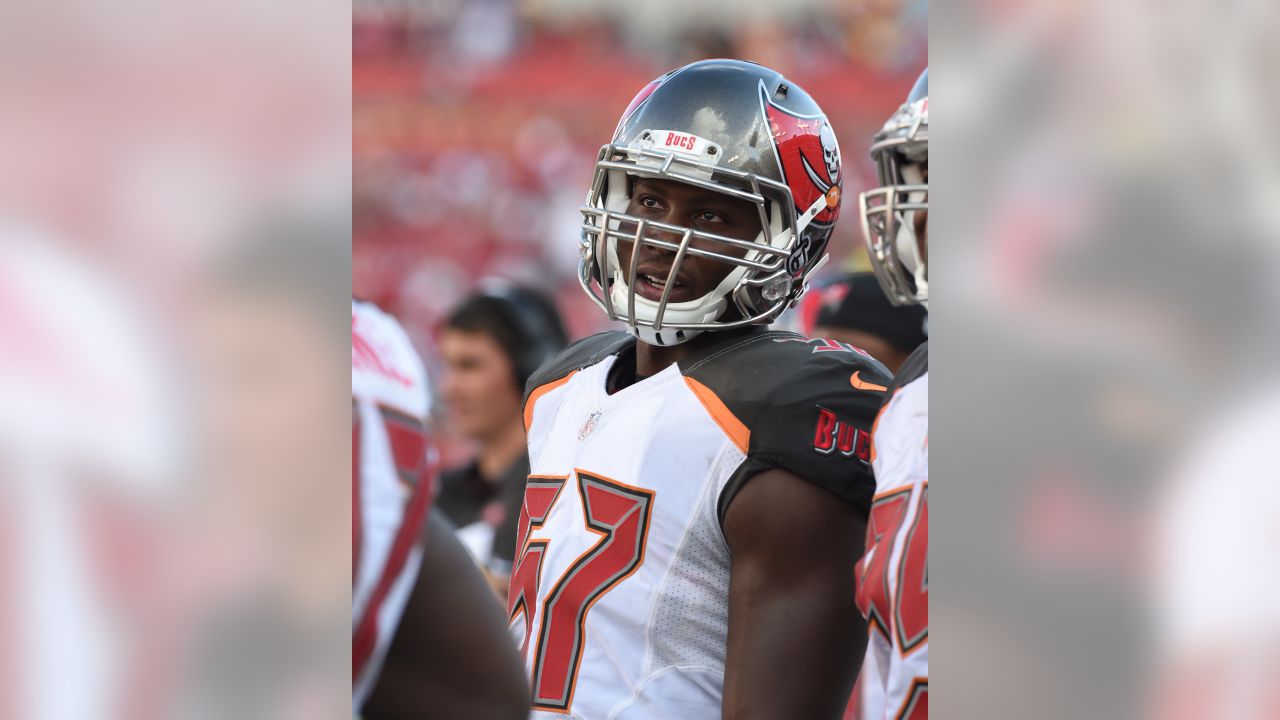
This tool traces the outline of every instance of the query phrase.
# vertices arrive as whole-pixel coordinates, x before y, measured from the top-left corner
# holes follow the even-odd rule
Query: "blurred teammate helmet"
[[[647,84],[627,107],[611,141],[600,149],[592,184],[583,208],[580,284],[612,320],[626,321],[632,333],[649,344],[672,345],[686,341],[702,332],[770,322],[799,299],[811,274],[826,260],[826,247],[840,210],[841,158],[835,135],[823,111],[805,91],[768,67],[736,60],[706,60],[681,67]],[[759,211],[761,231],[754,240],[740,240],[681,226],[645,220],[627,214],[634,177],[677,181],[753,203]],[[733,267],[720,284],[703,297],[683,302],[666,302],[685,256],[713,259]],[[661,300],[653,301],[635,293],[637,259],[643,244],[675,255]],[[619,260],[619,241],[631,243],[630,277],[624,277]]]
[[[876,165],[880,186],[860,194],[860,207],[864,236],[873,268],[886,294],[895,305],[922,304],[927,307],[928,297],[926,261],[916,234],[917,213],[928,211],[928,72],[927,67],[913,87],[906,101],[889,119],[873,139],[870,154]]]

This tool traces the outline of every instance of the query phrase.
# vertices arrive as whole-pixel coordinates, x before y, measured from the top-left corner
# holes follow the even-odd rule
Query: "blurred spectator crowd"
[[[775,67],[809,90],[825,108],[839,134],[846,166],[846,205],[831,248],[833,270],[854,267],[861,243],[856,215],[856,194],[875,180],[865,149],[872,134],[897,105],[927,59],[926,3],[919,0],[807,0],[791,3],[658,3],[499,0],[394,2],[356,1],[353,22],[353,292],[399,316],[422,351],[443,317],[482,277],[501,277],[548,292],[556,299],[571,338],[601,329],[605,320],[576,286],[578,208],[585,195],[597,149],[608,140],[625,105],[645,83],[673,67],[705,57],[738,57]]]

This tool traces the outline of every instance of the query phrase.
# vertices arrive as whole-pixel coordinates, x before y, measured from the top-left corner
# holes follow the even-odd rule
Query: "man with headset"
[[[529,468],[522,417],[523,391],[530,375],[566,345],[565,332],[552,302],[531,290],[504,284],[485,286],[454,309],[446,320],[439,342],[444,368],[442,394],[451,428],[476,444],[476,455],[469,464],[442,473],[438,508],[459,527],[459,537],[485,569],[498,595],[505,597],[516,540],[516,526]]]

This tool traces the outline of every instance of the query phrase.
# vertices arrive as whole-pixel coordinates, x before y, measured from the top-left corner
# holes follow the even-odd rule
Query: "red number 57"
[[[579,469],[574,474],[586,528],[600,539],[569,566],[542,598],[542,621],[535,652],[532,676],[534,708],[565,712],[570,707],[584,645],[586,616],[595,602],[642,566],[654,493],[596,476]],[[570,477],[530,476],[517,529],[519,558],[512,572],[508,601],[509,618],[512,622],[523,612],[525,631],[522,651],[527,656],[532,625],[531,605],[537,602],[541,583],[541,567],[550,540],[530,540],[531,531],[542,526]]]

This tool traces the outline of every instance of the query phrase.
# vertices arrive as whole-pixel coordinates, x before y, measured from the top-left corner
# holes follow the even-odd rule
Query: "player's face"
[[[522,392],[514,386],[512,361],[492,336],[482,332],[470,332],[451,328],[445,330],[441,337],[440,350],[445,366],[441,389],[449,421],[458,432],[471,438],[482,441],[506,431],[512,423],[520,419]]]
[[[761,231],[758,209],[752,203],[675,181],[639,178],[634,181],[627,215],[744,240],[754,240]],[[733,266],[713,259],[685,255],[667,301],[673,303],[696,300],[711,292],[732,271]],[[639,251],[635,293],[654,301],[659,301],[675,255],[674,251],[643,245]],[[691,247],[744,258],[746,250],[727,247],[723,244],[693,239]],[[618,245],[619,260],[624,277],[630,274],[632,243],[624,241]],[[662,231],[645,231],[649,235],[677,244],[681,242],[680,234]],[[634,224],[622,223],[623,232],[635,232]]]

